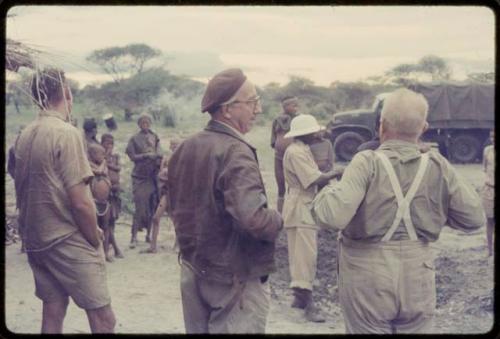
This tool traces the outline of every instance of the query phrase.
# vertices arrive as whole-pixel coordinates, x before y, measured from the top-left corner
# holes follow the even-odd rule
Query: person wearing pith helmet
[[[174,152],[168,164],[167,177],[168,210],[173,222],[180,252],[181,270],[181,293],[186,333],[264,333],[269,307],[269,274],[276,270],[274,257],[276,240],[282,228],[282,219],[278,212],[269,208],[255,149],[245,138],[245,134],[250,131],[261,109],[260,101],[255,88],[240,69],[228,69],[215,75],[208,83],[201,105],[201,111],[210,113],[210,120],[204,130],[183,141]]]
[[[291,120],[290,131],[284,135],[284,138],[294,140],[286,150],[283,160],[284,175],[287,187],[285,195],[283,210],[284,226],[286,230],[288,246],[289,262],[291,281],[290,286],[293,290],[294,298],[291,306],[295,308],[304,309],[304,315],[307,320],[315,322],[321,322],[325,321],[321,311],[315,306],[312,295],[313,285],[316,273],[318,248],[317,247],[317,235],[319,228],[312,218],[308,206],[314,198],[319,186],[323,186],[331,179],[341,174],[335,168],[323,174],[318,167],[309,146],[317,141],[317,133],[324,130],[312,115],[303,114],[297,116]]]

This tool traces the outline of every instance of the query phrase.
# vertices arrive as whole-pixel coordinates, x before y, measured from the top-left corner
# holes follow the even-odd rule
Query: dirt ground
[[[179,267],[176,253],[172,250],[173,232],[167,217],[163,218],[159,239],[160,251],[156,254],[139,254],[139,250],[147,248],[147,244],[141,241],[137,249],[128,249],[130,232],[131,216],[126,214],[121,216],[116,231],[117,239],[126,257],[107,264],[108,283],[117,320],[116,333],[184,333],[179,286]],[[438,304],[435,325],[435,333],[458,333],[463,334],[488,332],[493,324],[493,261],[487,259],[484,229],[468,236],[445,227],[436,245],[437,297]],[[299,311],[290,308],[291,296],[288,286],[289,278],[285,234],[280,235],[277,252],[278,272],[271,276],[271,304],[266,333],[325,334],[344,333],[343,317],[338,302],[336,283],[336,232],[322,230],[320,236],[317,280],[315,284],[315,299],[327,314],[327,321],[321,324],[305,323]],[[20,243],[15,243],[5,247],[5,319],[7,328],[14,333],[39,333],[41,321],[41,303],[34,295],[34,285],[32,275],[25,255],[20,253]],[[89,328],[85,314],[71,302],[64,325],[64,333],[89,333]],[[458,171],[477,187],[481,185],[483,178],[479,164],[458,166]],[[12,214],[15,210],[12,180],[6,175],[6,214]],[[262,168],[266,187],[274,185],[272,169]],[[270,200],[273,205],[276,197],[270,194]],[[144,233],[140,233],[140,240],[144,240]]]

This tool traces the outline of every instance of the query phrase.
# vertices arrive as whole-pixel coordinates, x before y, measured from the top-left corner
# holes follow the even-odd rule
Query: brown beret
[[[215,111],[218,106],[231,98],[235,94],[245,81],[246,77],[243,73],[241,69],[232,68],[223,71],[215,75],[209,82],[205,91],[201,104],[201,111],[211,113]]]

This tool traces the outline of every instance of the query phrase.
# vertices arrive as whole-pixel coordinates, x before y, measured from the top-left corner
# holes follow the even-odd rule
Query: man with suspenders
[[[467,232],[480,228],[485,222],[480,200],[474,189],[459,177],[455,169],[436,151],[421,153],[418,147],[418,139],[428,126],[426,120],[428,105],[424,97],[407,89],[399,89],[386,98],[381,115],[380,133],[381,145],[376,151],[368,150],[357,153],[345,170],[342,180],[327,186],[317,195],[312,205],[313,216],[320,225],[341,230],[338,249],[338,290],[347,333],[431,333],[436,300],[435,274],[430,243],[437,240],[443,225]]]

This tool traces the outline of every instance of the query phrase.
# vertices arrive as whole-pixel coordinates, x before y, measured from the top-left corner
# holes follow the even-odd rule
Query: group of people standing
[[[166,209],[174,225],[179,253],[181,298],[186,333],[265,333],[270,299],[269,275],[276,271],[275,255],[276,243],[282,229],[286,229],[293,300],[290,307],[302,309],[307,320],[317,322],[324,321],[324,316],[312,301],[318,249],[317,238],[319,227],[339,229],[338,262],[338,290],[347,333],[431,333],[436,298],[435,275],[430,243],[436,241],[444,224],[465,231],[472,231],[486,224],[479,196],[439,153],[418,148],[418,139],[427,127],[427,102],[421,95],[405,89],[396,90],[386,99],[380,120],[380,147],[358,153],[344,170],[335,164],[330,142],[323,137],[324,128],[311,115],[299,114],[298,98],[286,97],[282,102],[284,112],[273,122],[270,145],[276,149],[275,170],[278,187],[278,210],[271,209],[259,166],[256,149],[245,137],[262,111],[260,100],[255,86],[240,69],[228,69],[214,75],[207,85],[201,104],[201,112],[211,115],[208,124],[203,130],[180,142],[171,143],[172,154],[168,159],[161,155],[158,136],[150,130],[151,118],[142,114],[138,120],[140,131],[130,138],[125,152],[134,163],[132,178],[135,207],[130,248],[136,247],[138,230],[147,229],[146,241],[151,241],[150,252],[155,252],[159,218]],[[115,319],[110,302],[104,262],[114,238],[108,233],[108,245],[99,227],[104,211],[114,207],[104,203],[106,185],[119,191],[119,180],[110,178],[120,172],[119,160],[113,152],[113,138],[104,133],[98,144],[91,123],[86,127],[86,142],[71,123],[72,92],[61,70],[46,70],[37,74],[31,91],[41,111],[38,118],[24,129],[16,143],[15,183],[21,222],[25,230],[26,249],[35,280],[36,294],[43,302],[42,333],[60,333],[70,295],[78,306],[86,310],[92,332],[103,333],[114,332]],[[115,258],[121,252],[115,247]]]

